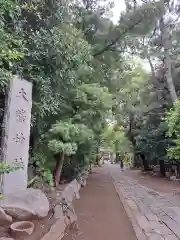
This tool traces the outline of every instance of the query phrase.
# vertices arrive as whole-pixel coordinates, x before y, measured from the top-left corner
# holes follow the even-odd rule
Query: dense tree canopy
[[[44,0],[32,1],[16,0],[1,1],[0,10],[1,15],[0,26],[1,35],[0,40],[0,119],[2,124],[6,87],[11,77],[15,74],[33,83],[33,101],[30,144],[30,161],[36,169],[42,169],[42,172],[54,173],[56,184],[58,184],[60,176],[74,175],[75,169],[86,166],[93,162],[99,163],[101,145],[110,147],[117,157],[127,157],[131,159],[135,166],[139,161],[143,161],[144,169],[148,169],[150,165],[174,158],[179,161],[178,139],[179,135],[179,97],[180,93],[179,74],[179,11],[180,7],[178,1],[150,1],[126,1],[126,11],[121,13],[118,24],[114,24],[111,20],[112,9],[113,5],[109,0],[90,0],[76,1]],[[150,72],[144,69],[142,63],[148,61]]]

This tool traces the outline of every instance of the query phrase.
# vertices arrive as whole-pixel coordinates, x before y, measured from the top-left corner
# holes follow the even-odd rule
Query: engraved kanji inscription
[[[4,104],[5,108],[4,107],[3,122],[1,128],[1,144],[0,155],[1,161],[9,166],[13,171],[9,174],[2,174],[0,177],[0,190],[4,195],[18,192],[23,191],[27,189],[28,173],[29,147],[30,129],[31,119],[32,97],[32,83],[20,78],[19,76],[14,76],[9,83],[9,90],[7,90]]]
[[[27,93],[25,92],[24,88],[21,88],[17,95],[17,97],[21,97],[27,101],[28,101]]]
[[[26,118],[26,111],[23,109],[18,109],[16,112],[16,117],[17,121],[21,122],[25,122]]]
[[[23,134],[24,133],[20,133],[16,134],[16,135],[13,139],[15,140],[16,144],[23,144],[25,140],[25,138]]]
[[[20,168],[24,168],[24,164],[23,159],[22,157],[18,157],[14,159],[13,163],[15,167],[15,168],[19,169]]]
[[[22,157],[18,157],[14,159],[15,160],[13,161],[17,163],[22,162]]]

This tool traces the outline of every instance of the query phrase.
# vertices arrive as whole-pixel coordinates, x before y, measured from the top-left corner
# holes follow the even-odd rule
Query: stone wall
[[[82,187],[86,185],[86,180],[88,176],[88,172],[84,172],[76,181],[76,179],[69,183],[63,191],[60,197],[60,204],[56,205],[54,215],[55,213],[55,218],[57,219],[55,223],[51,228],[50,231],[40,240],[50,240],[48,239],[55,240],[61,240],[64,236],[64,234],[67,228],[77,221],[77,217],[73,206],[73,200],[81,198],[79,192],[81,188]]]

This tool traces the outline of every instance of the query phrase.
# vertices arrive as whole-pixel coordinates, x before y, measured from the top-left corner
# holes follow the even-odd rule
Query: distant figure
[[[120,164],[121,171],[124,171],[124,167],[123,160],[122,161],[121,159]]]

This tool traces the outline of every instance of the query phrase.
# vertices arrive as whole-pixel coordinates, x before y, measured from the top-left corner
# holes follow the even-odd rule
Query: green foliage
[[[176,160],[179,161],[180,159],[180,140],[178,139],[176,140],[174,140],[175,146],[176,147],[172,147],[168,148],[167,153],[168,153],[168,157],[172,160]]]
[[[38,150],[31,159],[31,163],[32,162],[37,166],[36,173],[37,174],[33,180],[29,182],[29,185],[33,184],[33,182],[35,182],[38,177],[42,178],[43,180],[44,181],[51,186],[53,186],[53,177],[51,169],[51,166],[48,165],[47,156],[43,153],[41,149],[38,149]]]
[[[53,186],[54,185],[53,180],[53,176],[51,170],[46,168],[47,169],[43,169],[42,174],[42,176],[46,183],[50,185],[51,186]]]
[[[32,187],[38,178],[36,175],[35,177],[34,177],[30,180],[29,180],[27,184],[27,188],[28,188]]]
[[[1,1],[0,8],[1,17],[0,24],[0,88],[3,93],[8,82],[14,73],[33,83],[33,100],[30,147],[33,155],[32,161],[36,162],[41,176],[51,184],[52,180],[52,169],[55,164],[55,156],[62,153],[65,155],[64,168],[68,169],[86,165],[93,162],[98,161],[100,147],[104,144],[109,145],[114,152],[124,155],[130,160],[135,152],[142,152],[152,159],[162,154],[162,149],[168,145],[164,135],[166,129],[161,125],[165,110],[168,105],[167,101],[160,101],[158,89],[155,90],[149,74],[143,69],[141,65],[134,62],[124,51],[134,50],[140,56],[146,59],[146,54],[158,52],[150,49],[152,42],[150,37],[152,29],[156,24],[165,8],[161,1],[157,2],[151,1],[147,3],[133,5],[128,2],[126,11],[121,16],[118,24],[114,25],[109,17],[112,5],[109,1],[93,0],[94,1],[85,0],[79,5],[79,1],[67,2],[57,0],[41,1],[15,1]],[[123,128],[108,128],[108,123],[115,120],[118,126],[123,126]],[[171,128],[172,120],[168,123],[170,130]],[[147,51],[143,43],[148,46]],[[0,112],[4,112],[2,105]],[[3,106],[3,98],[0,102]]]
[[[88,124],[90,128],[94,129],[100,129],[102,121],[106,119],[105,118],[112,108],[112,97],[107,88],[105,87],[101,88],[99,84],[91,83],[93,84],[83,84],[79,86],[80,87],[76,89],[75,93],[75,98],[74,102],[76,105],[76,110],[77,108],[74,118],[76,121],[80,121],[85,123],[83,124]],[[96,122],[95,126],[94,122]]]
[[[166,121],[168,127],[167,136],[173,138],[173,144],[175,146],[167,148],[168,156],[172,161],[174,160],[179,161],[180,159],[180,139],[179,141],[180,135],[180,121],[179,123],[180,117],[180,102],[178,99],[174,104],[172,108],[167,112]]]
[[[24,167],[22,163],[15,163],[17,162],[13,163],[14,164],[10,165],[4,163],[0,163],[0,174],[8,174],[15,171],[20,169]]]
[[[0,12],[1,16],[0,25],[0,64],[1,68],[0,73],[0,90],[3,91],[7,85],[8,82],[10,78],[14,68],[19,61],[24,57],[24,52],[25,52],[23,40],[19,35],[21,30],[19,28],[18,19],[20,15],[20,5],[18,5],[18,1],[6,0],[8,1],[0,1]],[[18,24],[16,25],[16,29],[15,31],[14,24]]]
[[[54,140],[49,141],[49,142],[48,146],[51,151],[55,154],[61,153],[65,153],[66,155],[70,156],[75,154],[77,150],[77,146],[76,143],[64,143],[60,141],[54,139]]]
[[[129,140],[125,134],[125,132],[123,128],[120,128],[115,130],[114,139],[114,144],[115,152],[120,154],[122,156],[126,155],[126,153],[133,153],[132,144]]]
[[[68,156],[74,155],[76,153],[78,145],[79,144],[84,141],[89,139],[92,137],[92,133],[85,125],[81,124],[73,124],[71,120],[66,122],[62,121],[60,121],[55,124],[52,127],[49,132],[49,136],[48,137],[52,140],[49,140],[48,145],[49,148],[54,154],[63,153]]]
[[[136,151],[145,154],[150,162],[155,164],[158,163],[158,160],[163,157],[165,158],[166,153],[166,149],[171,143],[171,141],[167,138],[165,138],[166,130],[167,132],[167,127],[165,123],[160,121],[158,118],[153,124],[152,120],[149,124],[149,122],[142,128],[137,137],[136,142]]]
[[[133,151],[133,147],[131,142],[126,135],[125,130],[122,126],[119,126],[115,125],[113,126],[109,126],[103,134],[103,140],[104,138],[103,144],[105,148],[111,149],[112,152],[116,154],[118,154],[118,156],[123,158],[126,163],[127,164],[131,164],[134,155]]]
[[[180,138],[180,122],[179,124],[180,116],[180,102],[178,99],[174,104],[174,106],[170,109],[168,113],[167,112],[166,122],[168,126],[168,136],[171,137],[175,136],[176,138]]]

